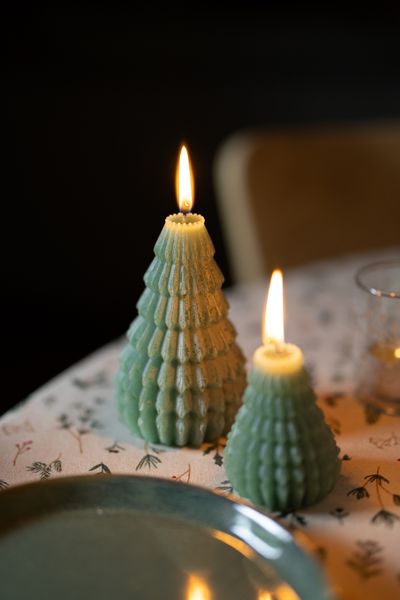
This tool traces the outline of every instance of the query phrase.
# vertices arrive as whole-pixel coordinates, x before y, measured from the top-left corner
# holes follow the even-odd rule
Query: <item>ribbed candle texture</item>
[[[316,399],[307,370],[302,368],[291,375],[271,375],[254,368],[249,372],[249,382],[244,395],[243,404],[229,435],[225,455],[226,471],[234,490],[242,496],[273,511],[287,512],[313,504],[322,499],[333,488],[340,468],[339,449],[319,407],[316,403]]]
[[[229,431],[239,407],[246,381],[243,355],[236,342],[236,332],[228,317],[228,304],[221,290],[223,276],[214,260],[214,248],[204,224],[204,219],[201,215],[179,213],[168,217],[154,248],[155,256],[144,277],[146,287],[137,304],[138,314],[127,332],[128,342],[121,355],[117,378],[117,398],[120,415],[132,432],[150,442],[168,445],[199,447],[204,441],[213,441]]]

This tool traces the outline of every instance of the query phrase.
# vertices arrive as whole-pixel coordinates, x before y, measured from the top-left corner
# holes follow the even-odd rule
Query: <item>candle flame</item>
[[[195,575],[190,575],[189,578],[187,592],[187,600],[211,600],[211,596],[209,588],[207,584],[199,577]]]
[[[194,179],[189,158],[188,150],[185,145],[182,145],[180,151],[176,172],[176,191],[177,199],[180,211],[186,213],[192,210],[194,199]]]
[[[278,269],[273,271],[270,282],[263,321],[262,338],[264,345],[268,344],[272,342],[279,346],[284,343],[284,318],[283,295],[283,279],[282,272]]]
[[[399,347],[394,350],[394,354],[395,358],[400,359],[400,347]]]

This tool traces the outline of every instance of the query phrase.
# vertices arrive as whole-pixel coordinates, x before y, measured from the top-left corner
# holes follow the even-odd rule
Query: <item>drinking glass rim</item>
[[[400,299],[400,290],[390,290],[381,289],[371,286],[366,285],[362,280],[362,276],[369,271],[377,268],[381,268],[393,266],[398,266],[400,270],[400,259],[394,259],[390,260],[380,261],[365,265],[358,270],[355,275],[355,280],[358,286],[365,291],[375,296],[380,297],[396,298]]]

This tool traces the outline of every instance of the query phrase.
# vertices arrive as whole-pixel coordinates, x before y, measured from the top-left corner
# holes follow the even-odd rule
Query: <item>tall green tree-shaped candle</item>
[[[138,314],[127,332],[128,342],[121,355],[117,379],[117,398],[120,415],[133,433],[151,442],[169,445],[198,447],[205,441],[212,441],[229,431],[240,404],[245,384],[244,356],[236,343],[236,332],[228,317],[228,304],[221,290],[223,276],[213,258],[214,248],[201,215],[190,213],[193,194],[193,183],[187,151],[184,146],[180,154],[178,183],[180,207],[182,212],[168,217],[154,248],[155,256],[144,277],[146,287],[137,304]]]
[[[334,486],[339,470],[338,448],[330,429],[324,420],[323,414],[317,405],[309,374],[303,365],[303,354],[296,345],[284,343],[283,318],[283,288],[281,271],[275,271],[271,279],[263,330],[264,345],[256,350],[243,402],[230,433],[225,453],[225,464],[228,477],[235,491],[254,502],[265,506],[274,511],[287,512],[315,503],[324,497]]]

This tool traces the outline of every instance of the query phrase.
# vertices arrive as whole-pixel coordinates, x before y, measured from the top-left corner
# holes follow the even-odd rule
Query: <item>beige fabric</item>
[[[217,157],[215,171],[216,189],[235,279],[240,282],[250,280],[277,266],[291,266],[344,253],[382,247],[400,242],[400,122],[383,124],[306,130],[238,134],[224,144]]]
[[[368,414],[351,396],[353,368],[350,353],[354,330],[349,308],[355,270],[364,263],[400,256],[400,246],[389,252],[357,256],[349,259],[306,266],[286,272],[287,338],[300,346],[315,378],[319,403],[341,449],[342,470],[334,490],[319,504],[286,516],[284,522],[303,544],[305,534],[322,562],[340,600],[390,600],[398,597],[400,577],[399,554],[400,506],[395,501],[400,495],[400,441],[399,418]],[[67,475],[107,472],[156,476],[205,486],[224,495],[231,490],[223,465],[224,439],[217,444],[206,444],[199,450],[156,447],[134,438],[117,417],[113,383],[123,343],[119,342],[108,346],[70,369],[36,392],[24,403],[0,418],[0,491],[17,484]],[[265,281],[236,288],[229,296],[232,319],[238,330],[238,340],[249,360],[260,341],[260,323],[265,294]],[[375,480],[376,473],[385,478],[382,489]]]

